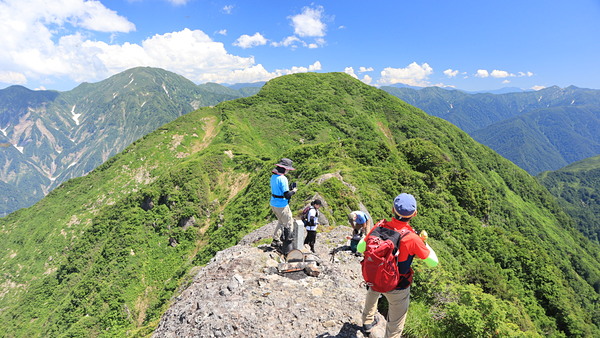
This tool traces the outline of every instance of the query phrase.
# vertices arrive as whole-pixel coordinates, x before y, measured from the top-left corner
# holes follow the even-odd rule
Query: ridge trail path
[[[271,237],[276,223],[272,222],[244,237],[239,244],[219,252],[207,265],[201,268],[190,285],[175,298],[171,306],[162,317],[153,337],[359,337],[363,337],[361,317],[366,292],[362,285],[361,258],[349,251],[347,235],[351,234],[350,226],[333,226],[318,234],[315,248],[320,272],[317,277],[310,277],[303,272],[279,273],[277,267],[283,258],[266,245],[257,246],[257,242]],[[385,324],[384,318],[380,316],[378,324],[369,337],[375,338],[382,337]],[[331,251],[337,251],[332,258]]]

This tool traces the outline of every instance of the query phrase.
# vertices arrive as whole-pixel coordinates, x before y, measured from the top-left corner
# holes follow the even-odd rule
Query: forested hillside
[[[317,192],[329,203],[324,212],[332,224],[347,224],[347,213],[363,204],[374,218],[389,217],[390,201],[400,192],[414,193],[419,203],[419,216],[413,220],[413,227],[426,230],[441,262],[439,269],[427,269],[417,261],[411,307],[422,310],[409,313],[420,325],[413,330],[416,337],[551,336],[600,337],[600,246],[582,237],[554,197],[530,175],[446,121],[429,115],[395,97],[341,73],[318,74],[308,73],[280,77],[267,82],[257,95],[229,101],[189,113],[143,137],[86,176],[67,181],[34,206],[17,211],[0,220],[2,267],[0,278],[0,331],[9,336],[143,336],[151,334],[179,287],[184,287],[198,265],[203,265],[219,251],[237,243],[247,233],[275,219],[270,210],[268,180],[273,165],[283,156],[293,159],[297,170],[289,177],[300,187],[290,206],[297,211]],[[317,183],[316,179],[324,175],[336,178]]]
[[[558,198],[560,204],[576,222],[579,230],[587,237],[600,243],[600,156],[595,156],[572,164],[564,168],[551,172],[544,172],[537,176],[538,180],[554,195]]]
[[[586,158],[600,154],[600,106],[588,106],[576,106],[554,107],[539,109],[489,126],[471,133],[474,139],[488,146],[524,169],[534,175],[546,170],[557,170],[567,165]]]
[[[498,95],[486,93],[470,94],[456,90],[448,90],[436,87],[424,88],[419,90],[408,88],[382,87],[386,91],[419,108],[432,115],[440,117],[451,122],[470,134],[478,141],[488,146],[517,165],[534,175],[546,170],[556,170],[569,164],[600,153],[600,135],[597,131],[600,127],[600,90],[573,87],[561,88],[555,86],[536,91],[509,93]]]

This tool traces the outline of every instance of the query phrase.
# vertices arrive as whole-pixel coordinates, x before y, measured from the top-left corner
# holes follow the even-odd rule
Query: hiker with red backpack
[[[414,273],[411,267],[414,256],[424,259],[426,264],[431,267],[437,266],[438,260],[434,251],[425,241],[425,237],[420,237],[410,225],[410,221],[417,213],[417,204],[414,196],[403,192],[395,198],[393,204],[393,217],[391,221],[383,220],[379,221],[365,238],[358,246],[358,251],[363,253],[362,271],[367,287],[367,293],[362,318],[364,331],[369,333],[378,321],[376,315],[378,298],[383,294],[389,303],[385,337],[401,337],[405,323],[410,300],[410,288]]]
[[[302,220],[304,224],[307,231],[307,235],[305,239],[304,244],[308,244],[310,247],[312,252],[315,253],[315,245],[317,232],[317,228],[319,224],[319,213],[318,209],[322,206],[322,203],[318,198],[310,203],[310,206],[305,209],[302,214]]]
[[[288,202],[297,190],[295,184],[289,185],[286,175],[289,171],[294,170],[292,161],[288,158],[282,158],[272,171],[270,182],[271,193],[270,204],[272,210],[276,215],[278,222],[274,232],[272,246],[282,249],[284,240],[291,238],[293,229],[293,216]]]

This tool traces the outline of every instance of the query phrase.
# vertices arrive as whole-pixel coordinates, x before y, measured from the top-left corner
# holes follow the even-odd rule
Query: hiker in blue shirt
[[[349,222],[353,228],[353,236],[357,235],[361,236],[368,234],[372,226],[372,221],[366,213],[362,211],[352,211],[348,217]]]
[[[291,170],[296,170],[292,166],[293,162],[288,158],[282,158],[280,161],[272,171],[273,174],[270,180],[271,194],[270,205],[278,220],[273,237],[273,241],[271,245],[275,247],[281,247],[284,235],[290,235],[293,229],[293,216],[289,204],[289,199],[298,191],[293,183],[291,189],[290,188],[287,177],[284,175]]]

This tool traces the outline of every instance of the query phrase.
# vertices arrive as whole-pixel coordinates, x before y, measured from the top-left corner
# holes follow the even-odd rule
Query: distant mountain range
[[[33,91],[20,86],[13,86],[0,90],[0,149],[0,217],[20,208],[32,205],[53,189],[70,178],[83,176],[139,138],[182,115],[203,106],[215,105],[220,102],[254,94],[259,88],[244,88],[234,89],[212,83],[197,85],[181,76],[161,69],[147,68],[133,68],[97,83],[84,83],[70,91],[63,92],[49,91]]]
[[[68,92],[44,91],[32,91],[24,87],[14,86],[0,90],[0,217],[20,208],[32,205],[63,182],[71,178],[84,175],[136,140],[166,123],[201,106],[211,106],[223,101],[255,95],[265,82],[224,86],[213,83],[197,85],[179,75],[160,69],[144,67],[129,70],[97,83],[85,83]],[[399,85],[380,88],[432,115],[443,118],[469,133],[474,139],[485,144],[532,174],[558,169],[568,164],[600,153],[600,101],[600,91],[573,87],[564,88],[552,87],[537,91],[524,91],[502,94],[480,93],[476,94],[435,87],[417,89],[413,87]]]
[[[578,88],[573,86],[562,88],[554,86],[537,91],[500,94],[469,94],[461,91],[430,87],[417,90],[408,88],[382,87],[382,89],[412,105],[420,108],[428,113],[442,118],[456,125],[467,132],[478,141],[488,146],[534,175],[546,170],[555,170],[574,162],[600,153],[600,110],[600,90]]]

